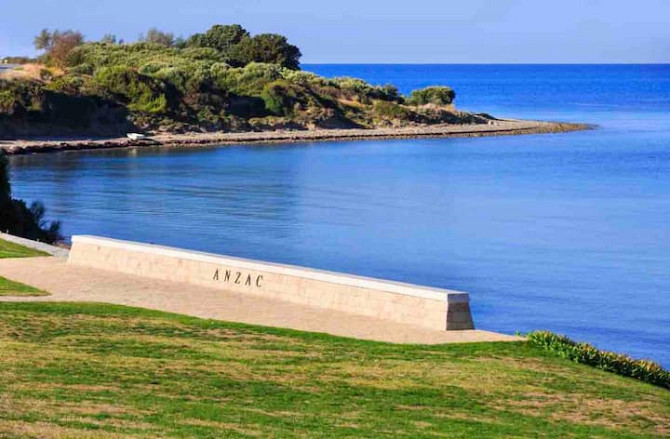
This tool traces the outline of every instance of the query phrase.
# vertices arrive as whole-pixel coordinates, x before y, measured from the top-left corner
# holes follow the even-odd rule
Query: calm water
[[[505,116],[578,121],[600,124],[598,130],[566,134],[489,138],[309,143],[277,147],[232,147],[182,151],[154,150],[62,154],[12,158],[14,190],[19,198],[44,200],[52,215],[63,220],[66,234],[96,234],[413,282],[470,291],[477,327],[510,333],[545,328],[635,356],[652,358],[670,367],[670,66],[405,66],[315,65],[305,67],[322,74],[359,76],[376,83],[395,82],[403,92],[430,84],[450,84],[457,90],[459,107]]]

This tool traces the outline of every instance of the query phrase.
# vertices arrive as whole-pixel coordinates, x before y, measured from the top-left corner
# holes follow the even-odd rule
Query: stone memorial
[[[74,236],[68,262],[70,264],[164,280],[191,284],[228,291],[253,295],[382,319],[438,330],[456,330],[475,329],[470,311],[468,293],[427,287],[299,267],[244,259],[167,247],[92,236]]]

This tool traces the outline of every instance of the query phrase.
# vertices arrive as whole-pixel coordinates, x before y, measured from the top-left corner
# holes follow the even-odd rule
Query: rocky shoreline
[[[126,138],[84,139],[30,139],[0,140],[0,152],[10,155],[121,148],[160,146],[165,147],[193,147],[237,144],[282,143],[314,141],[409,138],[434,137],[469,137],[555,133],[590,129],[589,125],[572,123],[511,120],[494,120],[490,124],[456,125],[438,125],[395,128],[365,129],[325,129],[298,131],[283,131],[190,133],[179,134],[169,133],[159,133],[145,139],[133,140]]]

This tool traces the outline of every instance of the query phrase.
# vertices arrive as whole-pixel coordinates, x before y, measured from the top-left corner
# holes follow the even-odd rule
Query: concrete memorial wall
[[[470,310],[468,293],[419,286],[293,266],[283,265],[166,247],[91,236],[73,236],[68,263],[83,266],[169,281],[180,282],[297,303],[399,322],[437,330],[453,330],[474,329]]]

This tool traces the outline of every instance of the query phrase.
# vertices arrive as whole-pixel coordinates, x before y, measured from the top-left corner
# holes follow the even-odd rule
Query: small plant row
[[[658,364],[649,360],[635,360],[626,355],[600,350],[588,343],[578,343],[564,336],[547,331],[535,331],[526,335],[528,341],[533,345],[551,352],[561,357],[577,363],[588,365],[606,371],[615,373],[622,376],[634,378],[651,384],[670,389],[670,373]]]

